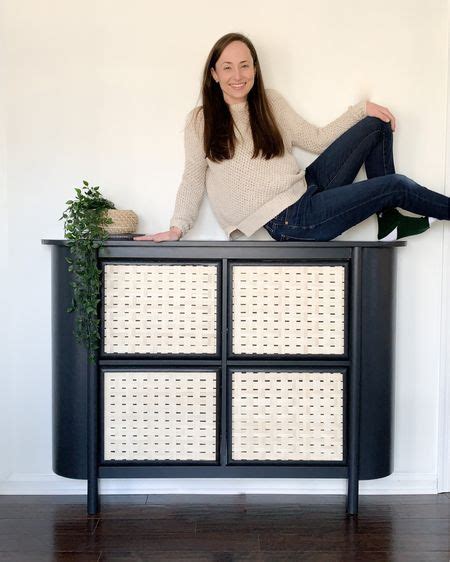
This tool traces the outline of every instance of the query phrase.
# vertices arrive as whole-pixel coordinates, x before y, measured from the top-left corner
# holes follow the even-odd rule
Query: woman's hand
[[[182,230],[176,227],[172,227],[170,230],[162,232],[140,236],[133,237],[133,240],[150,240],[155,242],[170,241],[175,241],[180,239],[182,234]]]
[[[368,116],[378,117],[379,118],[386,122],[391,122],[392,131],[395,131],[396,125],[396,121],[394,115],[390,112],[388,108],[382,106],[369,101],[366,101],[366,112]]]

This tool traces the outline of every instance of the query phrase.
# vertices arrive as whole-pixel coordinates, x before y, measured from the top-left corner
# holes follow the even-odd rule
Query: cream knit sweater
[[[276,215],[299,199],[306,191],[305,171],[301,170],[292,152],[292,147],[297,146],[310,152],[320,154],[338,137],[367,115],[365,101],[349,107],[346,112],[326,126],[316,127],[299,116],[276,90],[267,89],[266,93],[285,145],[285,155],[267,160],[261,157],[252,158],[253,144],[247,102],[228,105],[234,120],[236,139],[234,158],[217,163],[206,158],[203,146],[203,112],[199,112],[198,119],[194,118],[195,107],[187,116],[185,130],[185,166],[182,180],[177,193],[175,209],[169,225],[180,228],[183,236],[192,227],[196,219],[203,196],[207,192],[213,211],[220,225],[230,239],[235,239],[243,235],[250,236]]]

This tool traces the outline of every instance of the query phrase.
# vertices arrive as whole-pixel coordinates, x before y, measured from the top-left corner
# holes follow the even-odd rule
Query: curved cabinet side
[[[66,312],[72,303],[72,275],[68,270],[66,259],[70,255],[69,248],[65,246],[52,246],[52,334],[53,348],[52,353],[53,367],[53,469],[56,474],[69,478],[86,479],[87,475],[87,386],[88,361],[87,353],[83,347],[76,343],[73,333],[76,318],[75,314]]]
[[[395,248],[363,248],[362,289],[361,378],[360,448],[360,462],[359,479],[365,480],[385,477],[392,473],[392,397],[395,297],[395,263],[396,257]]]

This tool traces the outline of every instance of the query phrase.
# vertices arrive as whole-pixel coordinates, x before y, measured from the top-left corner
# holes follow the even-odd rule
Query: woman
[[[230,33],[218,40],[210,52],[204,70],[202,91],[203,105],[189,112],[185,129],[185,168],[169,230],[133,238],[152,241],[178,240],[193,226],[206,190],[216,219],[229,237],[250,236],[263,226],[276,241],[307,240],[329,241],[376,212],[378,220],[378,240],[392,240],[425,231],[435,219],[450,220],[450,199],[420,185],[403,175],[395,173],[392,148],[395,119],[389,109],[368,101],[361,101],[328,125],[318,128],[301,118],[276,90],[265,89],[256,52],[250,40],[241,34]],[[293,145],[320,155],[305,171],[300,170],[292,152]],[[368,180],[352,183],[364,162]],[[425,217],[410,217],[400,214],[396,206]]]

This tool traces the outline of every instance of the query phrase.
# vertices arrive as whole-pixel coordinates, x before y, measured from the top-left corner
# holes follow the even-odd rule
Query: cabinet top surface
[[[222,241],[196,240],[154,242],[150,241],[116,240],[110,239],[104,242],[102,246],[111,247],[154,247],[158,246],[181,247],[234,247],[232,248],[241,247],[274,247],[325,248],[379,247],[380,248],[406,246],[406,241],[403,240],[390,242],[370,241],[331,241],[327,242],[305,241],[301,242],[293,241],[288,241],[280,242],[268,240]],[[68,246],[68,239],[41,239],[42,244],[49,245]]]

